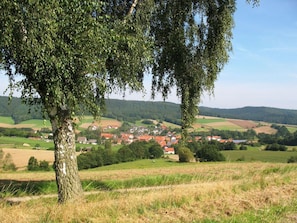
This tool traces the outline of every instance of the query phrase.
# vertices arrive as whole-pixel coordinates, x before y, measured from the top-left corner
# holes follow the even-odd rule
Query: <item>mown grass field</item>
[[[245,150],[241,151],[239,150],[225,151],[221,151],[222,153],[226,158],[226,160],[232,162],[237,161],[252,162],[259,161],[263,162],[280,163],[286,163],[291,156],[297,156],[297,152],[295,151],[285,151],[287,152],[279,151],[267,151],[254,149],[252,150]]]
[[[80,172],[84,188],[87,192],[83,201],[70,203],[65,205],[58,205],[56,196],[33,199],[13,204],[4,201],[21,187],[25,191],[18,196],[37,194],[45,195],[55,193],[54,172],[38,173],[21,172],[11,173],[0,173],[2,188],[0,192],[4,195],[0,201],[0,210],[1,222],[7,223],[16,222],[145,222],[180,222],[229,222],[261,222],[296,222],[297,216],[297,164],[264,163],[260,162],[248,163],[192,163],[182,164],[165,160],[142,160],[134,163],[118,164],[117,169],[113,166]]]

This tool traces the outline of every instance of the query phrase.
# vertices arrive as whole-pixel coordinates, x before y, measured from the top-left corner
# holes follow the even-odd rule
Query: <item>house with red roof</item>
[[[173,147],[164,147],[164,154],[175,154],[175,151]]]

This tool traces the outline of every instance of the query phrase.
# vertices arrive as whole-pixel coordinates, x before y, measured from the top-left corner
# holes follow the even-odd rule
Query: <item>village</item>
[[[130,144],[136,141],[144,141],[148,142],[152,140],[156,141],[161,147],[166,155],[175,154],[174,145],[178,144],[180,139],[180,135],[174,132],[168,131],[167,127],[163,125],[158,126],[158,125],[154,126],[153,130],[147,127],[141,126],[133,126],[125,132],[120,132],[119,134],[111,133],[116,130],[120,127],[109,125],[102,128],[99,136],[101,143],[109,139],[111,143],[115,145],[123,145]],[[90,147],[85,147],[83,151],[87,151],[91,149],[91,146],[98,145],[99,143],[97,139],[92,139],[85,136],[77,136],[77,144],[90,145]],[[200,136],[196,136],[194,140],[197,141],[203,140],[210,141],[217,141],[221,143],[225,143],[229,142],[240,143],[235,140],[229,139],[224,139],[220,136],[206,136],[204,139]],[[98,130],[100,127],[93,124],[88,127],[89,130],[94,131]]]

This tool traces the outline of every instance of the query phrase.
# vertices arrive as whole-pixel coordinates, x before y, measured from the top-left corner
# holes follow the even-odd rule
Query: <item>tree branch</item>
[[[138,0],[134,0],[134,1],[131,6],[127,15],[128,16],[132,15],[132,14],[138,3]]]

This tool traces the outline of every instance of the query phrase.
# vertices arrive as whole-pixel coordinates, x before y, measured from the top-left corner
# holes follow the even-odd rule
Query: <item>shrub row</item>
[[[163,151],[159,144],[154,141],[148,142],[144,142],[138,141],[122,147],[117,151],[112,150],[108,143],[105,144],[105,148],[98,147],[97,149],[92,149],[91,151],[80,154],[77,158],[78,168],[79,170],[92,168],[124,162],[134,161],[135,160],[140,159],[155,158],[159,158],[163,155]]]

